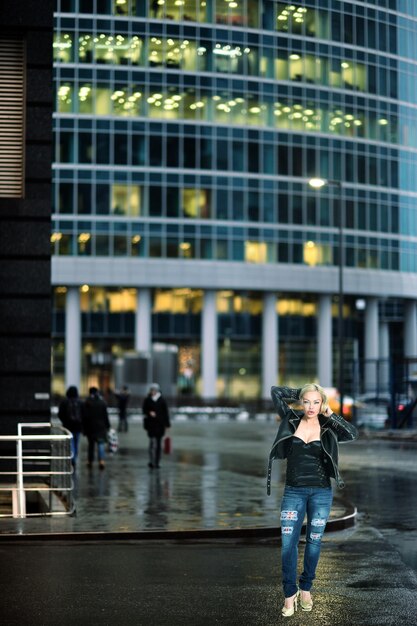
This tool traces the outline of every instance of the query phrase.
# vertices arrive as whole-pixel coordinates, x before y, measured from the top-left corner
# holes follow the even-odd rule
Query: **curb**
[[[215,529],[159,531],[155,530],[147,531],[93,532],[95,531],[79,532],[37,533],[26,534],[14,533],[0,534],[0,543],[9,541],[14,542],[43,541],[83,541],[98,542],[114,540],[119,541],[160,541],[169,542],[180,541],[219,540],[237,540],[242,539],[253,540],[273,538],[278,540],[281,536],[281,527],[249,527],[234,529]],[[346,513],[343,517],[335,518],[327,522],[325,532],[332,532],[342,530],[354,526],[357,514],[357,508],[350,503],[345,503]],[[301,533],[305,535],[306,527],[304,523]]]

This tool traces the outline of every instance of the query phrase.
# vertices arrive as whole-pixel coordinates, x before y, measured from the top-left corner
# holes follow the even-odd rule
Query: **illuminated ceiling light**
[[[204,102],[200,101],[199,101],[195,103],[195,105],[197,108],[201,108],[205,106]]]
[[[52,233],[50,240],[51,240],[51,243],[53,243],[62,239],[62,233],[58,232],[54,232],[56,233]]]
[[[179,101],[181,100],[181,96],[179,95],[175,95],[170,98],[174,101]]]
[[[229,7],[234,8],[238,7],[238,4],[235,2],[230,2],[229,5]]]
[[[80,243],[86,243],[90,240],[91,236],[91,234],[89,233],[80,233],[78,237],[79,244]]]
[[[278,16],[277,19],[277,20],[282,21],[287,21],[287,17],[284,15],[282,14]]]
[[[307,241],[306,243],[306,247],[309,248],[314,248],[316,244],[312,241]]]
[[[386,125],[388,124],[388,120],[383,118],[379,120],[378,119],[378,124],[382,126]]]
[[[162,99],[163,97],[163,95],[158,93],[155,94],[154,93],[152,97],[156,100]]]
[[[212,99],[216,101],[220,100],[221,99],[220,96],[216,95],[214,95]]]
[[[249,112],[253,114],[257,114],[261,112],[261,108],[260,107],[254,106],[249,109]]]
[[[187,242],[181,242],[179,245],[180,249],[183,250],[189,250],[191,247],[191,243]]]
[[[286,114],[287,113],[291,112],[291,107],[286,106],[286,107],[283,108],[283,110]]]
[[[279,116],[283,114],[282,113],[280,110],[276,109],[275,111],[274,109],[274,114],[275,116]]]
[[[189,108],[193,110],[195,110],[197,108],[196,105],[197,104],[191,104]]]
[[[354,123],[354,125],[359,126],[363,125],[361,124],[363,123],[359,120],[355,120]]]
[[[333,124],[339,124],[343,122],[342,118],[338,117],[336,117],[330,122]]]
[[[175,45],[175,44],[174,40],[170,39],[167,40],[168,45],[173,46],[171,45]]]
[[[181,6],[185,3],[184,2],[183,0],[175,0],[175,3],[174,1],[175,6]]]
[[[308,182],[308,184],[312,187],[316,189],[319,189],[328,184],[326,179],[318,178],[311,178]]]
[[[314,113],[315,112],[311,109],[305,109],[304,112],[305,115],[313,115]]]
[[[350,114],[346,114],[348,115],[345,115],[345,119],[349,121],[350,121],[354,120],[354,116]]]
[[[151,97],[150,96],[147,100],[147,101],[149,104],[153,104],[155,103],[155,99]]]
[[[89,291],[89,285],[85,284],[81,286],[81,292],[86,293]]]
[[[232,106],[236,106],[237,102],[234,100],[230,100],[229,102],[228,100],[228,105],[234,107]]]
[[[235,97],[235,101],[238,103],[244,103],[244,99],[240,97],[236,98]]]
[[[202,47],[197,48],[197,54],[199,55],[203,55],[207,51],[205,47],[201,46]]]
[[[135,244],[139,243],[141,239],[141,236],[139,235],[134,235],[132,238],[132,243]]]
[[[346,62],[342,62],[341,65],[342,68],[346,69],[350,67],[349,65],[350,64]]]
[[[295,54],[292,54],[288,57],[292,60],[298,60],[300,59],[300,55],[293,53]]]
[[[296,110],[301,110],[303,108],[301,104],[294,104],[293,107]]]

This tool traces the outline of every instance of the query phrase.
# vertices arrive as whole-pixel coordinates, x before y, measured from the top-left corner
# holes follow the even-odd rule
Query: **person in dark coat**
[[[115,391],[114,394],[117,400],[119,413],[119,417],[118,432],[128,432],[127,409],[130,399],[130,395],[128,387],[125,384],[120,391]]]
[[[58,415],[61,422],[64,427],[71,432],[72,436],[71,443],[71,462],[75,468],[78,455],[79,443],[80,436],[82,429],[81,402],[78,394],[78,390],[76,386],[69,386],[66,392],[66,397],[60,402],[58,410]]]
[[[162,396],[160,386],[154,382],[150,387],[149,392],[143,403],[144,427],[147,432],[149,439],[149,461],[148,465],[151,469],[160,467],[161,447],[161,442],[167,428],[170,428],[170,421],[168,408],[165,400]]]
[[[104,469],[105,447],[110,426],[106,402],[100,396],[97,387],[90,387],[89,392],[89,396],[84,402],[82,406],[82,411],[83,433],[88,437],[88,467],[92,467],[95,454],[95,447],[97,443],[99,465],[100,469]]]

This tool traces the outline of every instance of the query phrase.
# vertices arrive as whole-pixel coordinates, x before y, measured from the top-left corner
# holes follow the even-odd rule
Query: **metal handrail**
[[[16,483],[5,486],[0,486],[0,491],[12,491],[13,499],[13,517],[23,518],[28,516],[45,515],[68,515],[73,513],[75,509],[72,496],[73,488],[71,459],[72,457],[69,448],[72,435],[65,427],[53,425],[49,422],[18,423],[17,427],[18,435],[0,435],[0,443],[16,441],[16,455],[0,456],[0,459],[16,463],[16,471],[6,470],[0,472],[0,476],[16,476]],[[26,492],[34,492],[32,491],[49,492],[49,509],[41,513],[26,513]],[[25,450],[30,454],[24,455],[23,442],[40,442],[38,441],[50,442],[54,448],[62,441],[64,448],[62,452],[53,450],[51,455],[46,455],[44,449],[40,450],[41,454],[36,455],[36,449]],[[33,434],[26,435],[22,433],[24,429],[53,428],[61,430],[63,434],[49,434],[45,435]],[[66,498],[67,502],[67,507],[65,511],[54,511],[52,505],[52,498],[53,494]],[[24,481],[25,477],[35,477],[43,478],[44,484],[34,486],[33,483],[28,485]],[[30,460],[34,466],[39,461],[43,469],[35,470],[24,470],[24,464]],[[6,517],[8,514],[0,514],[0,517]],[[45,469],[46,461],[50,466]],[[70,480],[65,482],[65,477]],[[47,480],[49,476],[49,487]]]

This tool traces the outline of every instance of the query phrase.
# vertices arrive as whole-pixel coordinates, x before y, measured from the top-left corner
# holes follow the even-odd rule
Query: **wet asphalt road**
[[[326,535],[314,589],[315,606],[311,614],[299,611],[294,617],[285,619],[280,616],[282,597],[280,585],[279,545],[276,540],[261,541],[139,542],[118,540],[95,542],[36,541],[28,539],[28,533],[71,529],[71,524],[103,527],[107,518],[112,526],[155,522],[168,528],[178,514],[183,521],[189,515],[195,524],[242,523],[259,522],[256,507],[269,506],[261,520],[275,519],[283,468],[274,468],[275,482],[272,499],[266,501],[264,493],[265,456],[276,428],[273,423],[176,424],[173,429],[175,455],[165,461],[158,480],[146,471],[146,442],[133,430],[123,444],[119,458],[110,460],[104,473],[96,471],[90,476],[80,466],[78,490],[83,502],[79,517],[69,520],[29,520],[4,523],[0,546],[0,613],[2,624],[39,626],[101,623],[105,626],[160,626],[169,625],[200,626],[246,624],[267,626],[279,623],[352,626],[417,625],[416,531],[417,525],[416,444],[389,442],[363,437],[358,442],[341,446],[341,470],[347,485],[343,495],[356,503],[360,518],[355,528]],[[135,500],[128,486],[132,463],[141,477]],[[14,525],[15,531],[26,533],[25,543],[13,541],[7,535]]]

